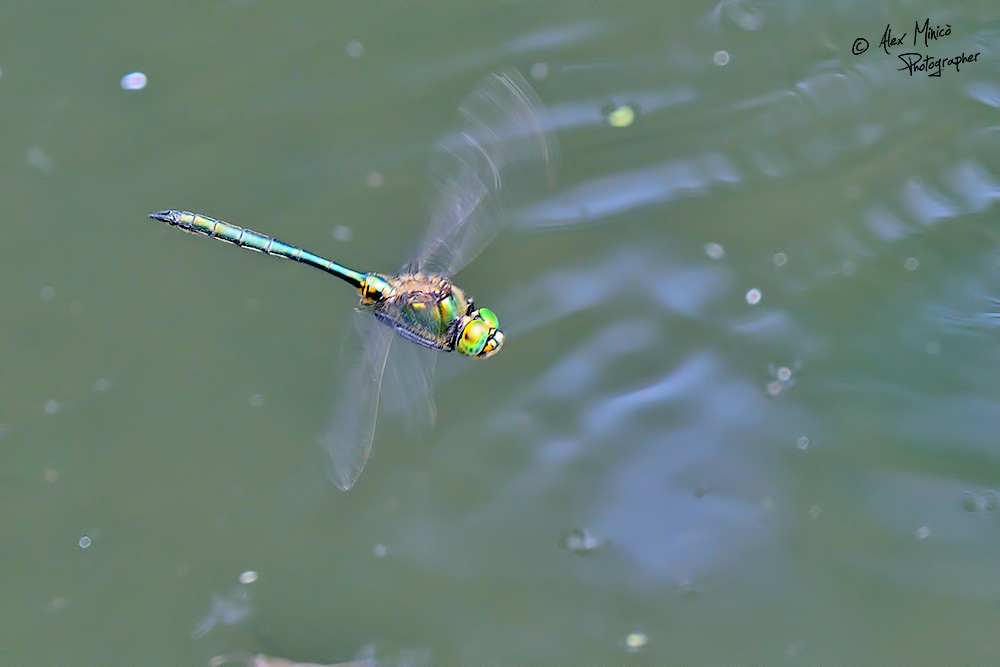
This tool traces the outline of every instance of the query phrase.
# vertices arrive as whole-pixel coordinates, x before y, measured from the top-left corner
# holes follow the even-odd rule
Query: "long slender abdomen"
[[[172,210],[164,210],[148,214],[151,218],[161,221],[190,233],[217,239],[234,245],[277,257],[281,257],[312,266],[339,277],[359,290],[366,275],[349,269],[324,258],[272,237],[216,219],[186,211]]]

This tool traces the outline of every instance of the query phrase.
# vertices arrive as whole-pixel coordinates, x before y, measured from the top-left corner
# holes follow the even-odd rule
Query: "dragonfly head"
[[[504,334],[499,328],[498,318],[493,311],[487,308],[481,308],[473,311],[464,317],[461,330],[455,347],[462,355],[479,358],[487,358],[497,353],[502,346],[504,338]]]

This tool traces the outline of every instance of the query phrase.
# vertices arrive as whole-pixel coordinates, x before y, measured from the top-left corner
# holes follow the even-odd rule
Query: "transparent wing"
[[[429,228],[414,261],[415,268],[428,273],[454,274],[476,257],[496,236],[509,219],[508,205],[528,196],[533,189],[542,189],[553,181],[558,155],[557,145],[545,128],[539,100],[529,85],[517,71],[511,69],[489,74],[459,106],[459,125],[457,131],[441,140],[436,146],[429,170],[430,184],[437,191]]]
[[[367,312],[355,309],[353,321],[342,349],[340,366],[342,374],[338,388],[330,428],[320,439],[320,443],[329,454],[331,463],[330,477],[332,482],[342,490],[347,491],[354,485],[366,464],[371,452],[383,376],[389,351],[395,335],[392,329],[379,323]]]
[[[386,366],[384,386],[384,413],[399,415],[408,426],[432,426],[436,418],[436,409],[433,396],[433,378],[435,365],[439,352],[415,344],[404,343],[393,346]]]

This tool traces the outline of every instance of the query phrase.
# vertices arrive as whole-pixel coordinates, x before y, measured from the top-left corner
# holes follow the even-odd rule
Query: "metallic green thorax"
[[[502,344],[503,336],[496,317],[489,309],[475,309],[472,301],[445,276],[409,272],[389,277],[373,273],[366,276],[361,287],[362,305],[371,308],[375,317],[395,329],[400,336],[425,347],[445,351],[457,350],[464,355],[483,358],[493,355]]]
[[[483,358],[494,355],[503,343],[503,333],[499,330],[497,318],[489,309],[475,309],[471,300],[445,276],[416,273],[402,273],[390,276],[374,273],[360,273],[275,238],[202,215],[178,210],[151,212],[150,217],[194,234],[206,236],[266,254],[289,259],[318,268],[342,279],[358,289],[363,307],[370,308],[377,319],[394,329],[401,337],[428,348],[444,351],[458,350],[462,355]]]

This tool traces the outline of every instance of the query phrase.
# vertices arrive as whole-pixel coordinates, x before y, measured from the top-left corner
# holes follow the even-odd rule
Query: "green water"
[[[0,198],[0,601],[0,665],[205,665],[220,653],[263,653],[330,664],[373,653],[390,664],[995,664],[1000,658],[999,366],[1000,199],[1000,12],[981,3],[573,3],[269,3],[231,0],[199,3],[11,3],[0,9]],[[327,424],[353,292],[319,272],[178,233],[146,218],[148,211],[182,207],[259,230],[362,270],[392,271],[411,254],[426,227],[423,173],[434,141],[449,129],[457,104],[485,73],[517,66],[535,86],[563,152],[561,180],[456,279],[470,294],[497,311],[508,333],[503,352],[488,362],[441,358],[436,382],[437,425],[427,432],[383,420],[365,474],[347,495],[324,483],[316,437]],[[977,60],[933,78],[900,70],[903,50],[949,57],[980,52]],[[928,18],[952,33],[913,48],[914,24]],[[119,79],[134,70],[149,76],[144,90],[123,91]],[[606,114],[624,106],[636,111],[629,127],[611,127]],[[908,47],[879,48],[887,24]],[[851,45],[863,36],[871,47],[855,57]]]

